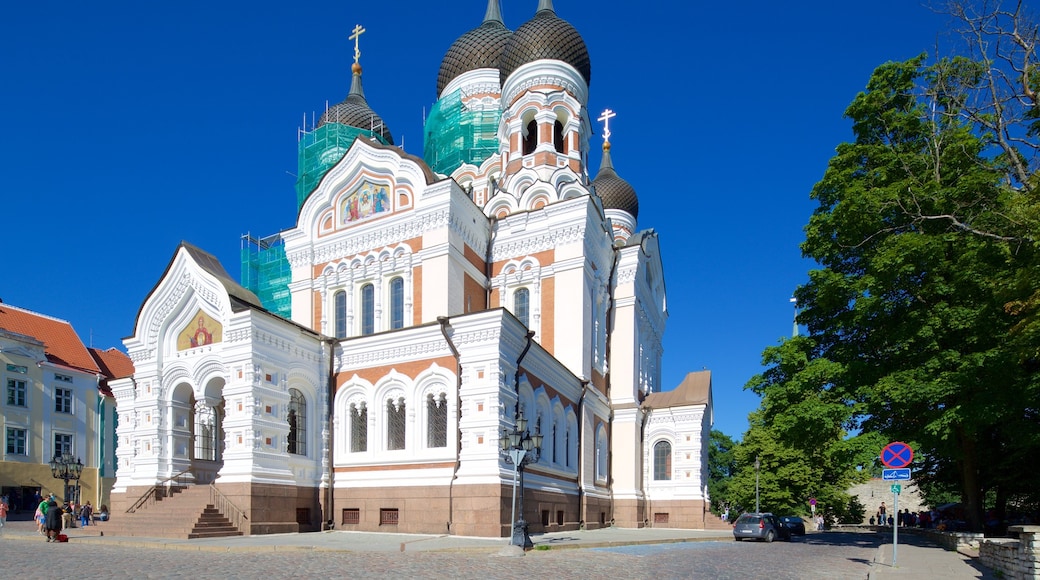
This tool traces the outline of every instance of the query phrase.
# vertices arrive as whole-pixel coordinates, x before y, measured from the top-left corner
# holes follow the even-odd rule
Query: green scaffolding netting
[[[298,144],[298,178],[296,184],[298,211],[327,171],[341,159],[355,139],[360,135],[374,137],[386,145],[387,143],[378,132],[361,129],[337,123],[326,123],[313,131],[303,134]]]
[[[244,287],[256,294],[264,308],[287,319],[291,318],[291,298],[289,290],[291,279],[291,271],[285,252],[284,242],[279,235],[257,238],[247,234],[242,236],[241,251],[241,282]]]
[[[424,137],[424,160],[437,173],[448,175],[465,163],[479,166],[486,159],[497,152],[499,146],[497,131],[502,112],[499,108],[468,110],[462,102],[461,91],[457,90],[443,97],[435,103],[426,122]]]

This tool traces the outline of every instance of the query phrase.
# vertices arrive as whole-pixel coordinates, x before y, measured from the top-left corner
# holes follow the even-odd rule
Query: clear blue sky
[[[214,253],[237,280],[241,234],[269,235],[294,226],[297,129],[304,118],[344,99],[349,87],[353,45],[347,38],[353,25],[362,23],[361,60],[366,97],[407,151],[421,156],[423,112],[434,102],[439,62],[454,39],[482,22],[486,0],[376,2],[197,0],[168,4],[135,1],[79,2],[45,0],[9,3],[0,24],[0,199],[2,208],[0,294],[4,302],[68,320],[88,344],[108,349],[132,333],[136,313],[183,239]],[[593,64],[589,108],[595,118],[606,107],[618,113],[610,124],[614,167],[640,194],[639,228],[654,228],[661,237],[670,315],[665,336],[664,387],[674,388],[690,370],[712,369],[717,429],[739,438],[759,400],[742,386],[761,369],[761,351],[792,332],[793,308],[788,299],[813,265],[800,257],[801,232],[814,207],[808,196],[838,144],[852,138],[843,112],[877,65],[931,51],[949,20],[912,0],[774,2],[643,2],[555,0],[556,13],[580,30]],[[533,16],[537,0],[502,0],[505,23],[512,30]],[[601,127],[596,125],[590,173],[598,171]]]

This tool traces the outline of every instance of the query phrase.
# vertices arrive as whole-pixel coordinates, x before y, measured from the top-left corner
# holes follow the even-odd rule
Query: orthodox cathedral
[[[644,526],[701,528],[711,523],[706,489],[708,436],[712,422],[710,372],[693,372],[676,388],[663,392],[660,382],[667,305],[659,235],[638,227],[639,198],[613,168],[609,139],[610,110],[603,113],[602,165],[592,178],[588,166],[593,116],[587,108],[592,68],[584,39],[546,0],[514,31],[504,24],[498,0],[489,0],[483,21],[448,47],[436,78],[438,99],[425,124],[422,158],[404,152],[364,94],[358,46],[363,27],[353,28],[354,56],[349,94],[300,139],[296,226],[263,239],[249,239],[240,282],[233,280],[213,255],[186,242],[178,246],[163,275],[140,307],[132,334],[125,342],[134,374],[109,382],[119,412],[112,512],[126,519],[179,502],[175,489],[206,488],[211,503],[246,534],[342,529],[505,537],[518,519],[533,532]]]

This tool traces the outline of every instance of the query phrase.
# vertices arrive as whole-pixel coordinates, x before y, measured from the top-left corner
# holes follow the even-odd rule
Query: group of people
[[[65,529],[74,527],[74,520],[78,518],[82,527],[89,526],[93,515],[93,507],[89,501],[82,505],[66,502],[59,506],[55,496],[52,492],[46,499],[41,499],[36,510],[34,518],[37,523],[40,534],[46,536],[47,542],[58,541],[58,535]]]
[[[897,512],[894,516],[890,514],[884,502],[882,502],[875,516],[871,516],[869,520],[870,525],[892,526],[897,523],[901,527],[917,527],[928,528],[933,526],[933,524],[939,520],[938,514],[933,510],[929,511],[911,512],[907,508],[901,512]]]

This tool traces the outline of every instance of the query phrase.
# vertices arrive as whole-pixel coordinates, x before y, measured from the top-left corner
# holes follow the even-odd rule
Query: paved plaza
[[[210,578],[320,578],[509,579],[516,578],[587,577],[662,580],[684,578],[873,579],[901,578],[988,579],[996,578],[973,559],[909,537],[899,547],[899,567],[891,566],[891,545],[883,534],[843,532],[810,533],[789,543],[734,542],[729,531],[607,528],[603,530],[533,535],[535,549],[525,552],[507,545],[507,539],[428,535],[331,532],[194,540],[100,536],[103,526],[69,530],[69,543],[48,543],[36,533],[33,522],[9,522],[0,541],[3,557],[0,578],[41,579],[103,577],[107,579]]]

